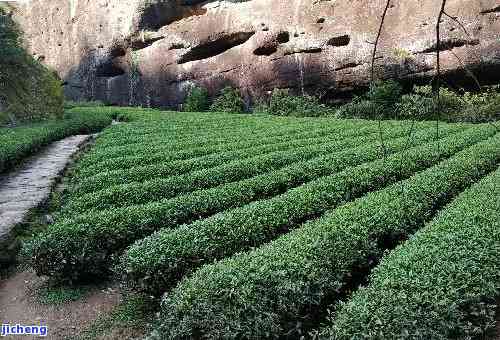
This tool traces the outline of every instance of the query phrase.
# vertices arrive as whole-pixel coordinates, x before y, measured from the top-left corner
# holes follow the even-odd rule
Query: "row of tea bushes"
[[[126,152],[117,157],[108,157],[100,158],[99,154],[107,152],[96,145],[95,152],[93,152],[83,159],[78,169],[78,173],[79,177],[88,177],[111,169],[126,169],[139,166],[155,164],[161,162],[167,162],[205,156],[210,154],[237,150],[269,144],[278,141],[291,140],[295,139],[295,135],[281,135],[280,131],[276,137],[274,128],[254,135],[251,130],[245,130],[241,131],[237,134],[238,140],[213,145],[209,143],[203,146],[173,150],[172,145],[168,145],[161,147],[155,152],[147,152],[148,145],[147,142],[140,145],[138,150],[134,150],[132,153]],[[347,136],[356,134],[357,129],[360,133],[372,131],[375,131],[375,127],[370,124],[366,127],[360,126],[352,126],[349,122],[335,127],[333,132],[340,131],[339,133]],[[192,141],[197,140],[198,136],[194,135],[188,138]],[[120,143],[113,138],[111,139],[116,143]],[[165,136],[164,140],[171,137]],[[74,179],[78,182],[79,178]]]
[[[240,254],[201,268],[184,280],[172,291],[167,294],[162,301],[161,324],[151,336],[152,339],[211,338],[276,338],[285,334],[289,336],[300,336],[307,328],[308,318],[322,311],[326,311],[327,304],[341,297],[353,282],[353,278],[382,257],[386,249],[421,227],[441,207],[471,184],[496,168],[500,160],[500,133],[489,139],[474,145],[437,165],[410,178],[380,191],[373,192],[324,216],[288,233],[273,241],[250,252]]]
[[[303,127],[291,129],[278,128],[276,129],[267,129],[263,132],[255,132],[251,129],[247,130],[241,129],[230,134],[218,132],[210,136],[201,136],[197,134],[184,136],[181,140],[173,138],[169,135],[164,136],[155,136],[155,139],[147,138],[137,143],[122,145],[120,140],[107,135],[105,139],[109,139],[115,143],[106,147],[99,147],[92,150],[82,161],[82,166],[117,157],[133,156],[138,153],[145,152],[151,153],[170,152],[175,152],[189,149],[206,148],[212,147],[216,151],[221,149],[225,145],[240,143],[242,147],[250,147],[308,139],[312,139],[322,137],[326,138],[334,136],[336,132],[341,132],[356,128],[362,130],[375,130],[375,126],[365,125],[361,126],[352,124],[339,124],[325,127],[312,129]]]
[[[164,229],[138,242],[125,252],[121,264],[117,272],[125,277],[131,287],[157,295],[169,288],[185,275],[205,263],[230,256],[238,252],[256,247],[297,226],[304,221],[314,218],[337,206],[402,179],[407,178],[417,171],[424,169],[455,153],[492,135],[483,129],[472,129],[429,144],[425,144],[391,155],[386,159],[382,159],[347,168],[342,172],[315,180],[278,196],[249,204],[173,230]],[[419,136],[419,141],[432,136],[428,132]],[[394,143],[389,142],[390,146],[394,149]],[[438,143],[442,145],[439,149]]]
[[[384,257],[371,276],[370,284],[356,292],[350,300],[339,308],[337,313],[331,315],[331,322],[321,332],[321,339],[402,339],[418,337],[424,339],[456,339],[487,338],[494,329],[496,301],[500,284],[500,168],[462,194],[445,209],[429,224],[408,241]]]
[[[163,178],[171,176],[184,174],[192,171],[214,167],[231,161],[244,159],[266,154],[277,151],[284,151],[309,145],[317,145],[335,137],[323,137],[319,138],[313,137],[300,138],[276,143],[274,140],[269,144],[248,147],[231,151],[210,154],[203,156],[182,160],[162,162],[155,164],[154,166],[148,165],[139,166],[121,170],[113,170],[102,172],[87,178],[83,181],[76,181],[74,186],[71,190],[72,195],[88,193],[105,189],[112,186],[136,182],[142,182],[158,178]],[[364,135],[365,131],[360,129],[355,133],[358,135]]]
[[[283,136],[252,139],[241,142],[233,143],[225,148],[212,149],[210,145],[207,150],[200,148],[205,155],[197,156],[198,148],[195,148],[194,157],[185,159],[193,155],[192,151],[182,150],[169,152],[167,149],[161,156],[167,160],[161,160],[153,165],[139,165],[124,169],[114,169],[100,172],[89,177],[85,175],[85,181],[78,176],[74,178],[75,186],[72,190],[77,194],[101,190],[114,185],[145,181],[159,177],[164,177],[181,174],[196,170],[214,167],[232,161],[244,159],[266,154],[277,151],[283,151],[306,146],[311,146],[350,137],[354,135],[365,135],[373,132],[370,127],[355,129],[329,130],[330,135],[318,135],[314,134],[305,136],[303,134],[292,136]],[[142,145],[142,149],[137,150],[138,155],[128,156],[139,163],[141,158],[152,158],[147,146]],[[90,167],[95,166],[90,162],[81,162],[78,167],[84,168],[88,163]],[[153,176],[156,172],[160,176]],[[84,173],[88,172],[83,169]]]
[[[110,266],[114,261],[114,256],[135,241],[144,237],[159,229],[167,227],[171,228],[229,209],[244,205],[256,200],[277,195],[289,189],[315,179],[341,170],[345,167],[373,160],[382,157],[378,142],[373,143],[373,136],[358,136],[357,147],[306,161],[298,162],[286,167],[244,180],[230,183],[213,188],[197,191],[172,198],[146,204],[96,211],[91,211],[81,215],[61,218],[28,246],[32,255],[32,264],[38,273],[64,280],[76,280],[88,277],[107,276]],[[398,139],[396,147],[403,148],[406,143],[406,137]],[[457,127],[451,126],[443,128],[443,133],[456,131]],[[368,138],[372,143],[364,146]],[[433,132],[427,130],[427,135],[431,136]]]
[[[99,210],[146,203],[174,197],[189,192],[218,186],[227,183],[238,181],[282,168],[293,163],[304,161],[323,155],[327,155],[344,149],[359,146],[359,136],[349,138],[340,138],[331,142],[323,143],[319,140],[317,145],[308,145],[285,151],[278,151],[246,159],[235,160],[218,166],[198,170],[180,175],[121,185],[111,186],[100,191],[82,195],[74,198],[66,205],[65,210],[74,213],[80,213],[93,209]],[[373,133],[371,142],[376,142],[377,136]],[[370,141],[369,136],[365,140]]]

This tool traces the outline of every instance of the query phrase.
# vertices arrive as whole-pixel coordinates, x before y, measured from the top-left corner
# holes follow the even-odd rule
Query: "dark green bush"
[[[322,328],[322,339],[411,339],[417,337],[423,339],[486,339],[493,330],[495,322],[495,306],[500,284],[500,213],[500,168],[462,194],[445,209],[429,224],[408,241],[384,257],[371,276],[369,285],[359,290],[332,315],[328,327]]]
[[[281,116],[312,117],[326,116],[332,113],[332,110],[325,105],[320,103],[317,97],[307,95],[297,96],[290,95],[288,89],[274,89],[268,104],[262,103],[256,108],[255,112],[260,113],[264,113]]]
[[[335,114],[336,118],[370,118],[375,119],[380,118],[382,113],[382,108],[370,100],[364,99],[361,97],[355,97],[352,102],[346,104],[339,108]]]
[[[446,88],[440,88],[439,105],[439,113],[437,99],[434,95],[431,86],[414,86],[412,92],[403,95],[401,85],[393,81],[376,83],[365,96],[354,97],[353,101],[340,107],[335,114],[339,118],[345,118],[392,119],[434,120],[438,119],[450,122],[469,122],[482,123],[500,119],[500,94],[496,86],[481,93],[473,93],[465,92],[461,95]]]
[[[456,93],[446,88],[440,88],[440,111],[438,112],[437,98],[434,97],[431,86],[415,86],[412,93],[403,95],[400,102],[396,106],[399,117],[403,118],[420,120],[429,119],[434,119],[438,118],[442,120],[453,121],[453,117],[462,110],[465,104],[462,98]]]
[[[493,137],[470,147],[433,167],[421,172],[406,180],[379,191],[372,192],[356,201],[347,204],[316,220],[311,221],[271,242],[253,250],[204,266],[180,282],[175,289],[164,296],[162,301],[161,324],[150,339],[221,338],[262,338],[299,337],[307,331],[307,322],[318,313],[325,312],[329,303],[343,296],[356,273],[361,272],[382,257],[390,243],[407,236],[422,226],[439,208],[472,183],[497,167],[500,157],[500,133]]]
[[[210,107],[210,111],[215,112],[240,113],[245,113],[245,104],[239,92],[231,87],[225,87],[221,92],[219,96],[215,99],[213,103]]]
[[[450,117],[452,121],[458,121],[480,123],[500,120],[500,92],[499,92],[500,87],[489,89],[482,93],[475,94],[466,92],[462,98],[465,107],[454,116]]]
[[[366,118],[377,119],[375,118],[392,119],[397,118],[395,107],[399,101],[402,93],[402,88],[400,84],[394,81],[390,80],[385,82],[377,82],[371,86],[368,92],[363,96],[359,97],[355,97],[353,101],[343,106],[337,110],[336,115],[339,118]]]
[[[187,96],[184,104],[182,110],[188,112],[204,112],[209,110],[210,106],[210,100],[208,92],[205,88],[194,86],[190,90]]]
[[[391,114],[396,104],[399,102],[403,89],[400,84],[392,80],[387,81],[383,82],[380,81],[371,86],[366,96],[367,100],[368,100],[374,103],[389,117],[391,117]]]

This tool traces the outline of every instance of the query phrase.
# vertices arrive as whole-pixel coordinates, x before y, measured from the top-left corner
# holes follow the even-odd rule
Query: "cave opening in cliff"
[[[205,42],[199,45],[194,47],[186,53],[178,60],[178,64],[186,63],[193,61],[206,59],[223,53],[232,48],[242,44],[249,40],[255,33],[253,30],[249,32],[238,32],[231,34],[222,36],[215,40]]]
[[[112,77],[119,76],[125,74],[125,71],[120,67],[114,64],[112,60],[110,60],[99,65],[96,70],[96,76],[99,77]]]
[[[277,38],[276,38],[278,42],[279,43],[281,44],[289,42],[290,38],[290,36],[289,32],[284,31],[279,33],[278,32]]]
[[[349,45],[350,41],[350,36],[348,35],[343,35],[336,37],[332,37],[332,38],[328,40],[327,45],[333,46],[336,47],[346,46]]]
[[[263,56],[269,56],[277,52],[277,46],[275,45],[266,45],[256,48],[253,53],[254,55]]]

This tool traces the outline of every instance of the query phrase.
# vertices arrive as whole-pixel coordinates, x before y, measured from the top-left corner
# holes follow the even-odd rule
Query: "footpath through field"
[[[9,174],[0,177],[0,250],[0,264],[10,261],[14,245],[13,242],[15,236],[13,231],[15,226],[24,221],[31,209],[38,207],[41,204],[49,197],[51,190],[61,172],[66,168],[73,154],[78,151],[79,147],[89,139],[91,135],[75,135],[53,143],[37,155],[33,156],[21,165],[21,167]]]

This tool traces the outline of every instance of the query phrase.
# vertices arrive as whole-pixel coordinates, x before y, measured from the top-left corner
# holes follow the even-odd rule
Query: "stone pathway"
[[[30,158],[17,170],[0,178],[0,268],[3,263],[10,261],[13,249],[13,230],[15,226],[24,221],[30,210],[37,207],[47,199],[55,182],[70,161],[73,154],[78,151],[79,147],[89,139],[90,135],[76,135],[53,143],[46,148],[40,153]],[[7,248],[7,252],[3,251]]]

